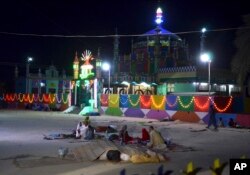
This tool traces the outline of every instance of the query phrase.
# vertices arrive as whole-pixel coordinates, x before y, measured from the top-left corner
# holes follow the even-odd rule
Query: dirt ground
[[[118,175],[122,169],[126,169],[126,175],[147,175],[151,173],[157,173],[158,168],[163,164],[164,170],[172,170],[174,174],[182,174],[180,170],[185,170],[188,163],[192,161],[195,167],[200,167],[203,169],[197,174],[212,174],[208,167],[212,166],[215,159],[219,158],[220,162],[229,162],[230,158],[239,158],[244,155],[249,158],[250,156],[250,129],[221,128],[217,131],[210,129],[206,129],[204,124],[185,123],[178,121],[166,121],[162,122],[154,120],[125,117],[97,116],[91,116],[91,123],[95,126],[101,126],[116,125],[119,129],[123,124],[128,124],[128,129],[130,134],[135,137],[140,135],[142,127],[154,126],[162,133],[164,137],[171,137],[174,146],[167,150],[166,154],[168,161],[157,163],[151,163],[135,164],[128,162],[121,162],[115,163],[97,160],[93,161],[75,161],[74,158],[60,159],[58,156],[58,148],[67,148],[71,150],[88,143],[79,140],[72,139],[46,140],[43,139],[43,134],[60,133],[70,133],[84,117],[72,114],[65,114],[58,112],[47,112],[8,110],[0,110],[0,174],[7,175],[40,175],[44,174],[71,175]],[[229,174],[229,166],[228,164],[223,172],[225,175]]]

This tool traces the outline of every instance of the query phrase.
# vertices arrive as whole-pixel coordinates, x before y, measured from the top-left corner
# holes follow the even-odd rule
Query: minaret
[[[73,65],[73,69],[74,73],[73,71],[74,74],[73,75],[74,79],[78,79],[79,77],[79,60],[77,54],[77,53],[76,51],[74,60]]]
[[[118,62],[119,56],[119,39],[117,29],[117,27],[115,31],[116,35],[115,33],[114,44],[113,59],[113,61],[112,66],[114,68],[110,70],[113,70],[113,74],[116,73],[117,73]]]
[[[98,47],[98,52],[96,60],[96,77],[99,81],[100,80],[102,76],[101,75],[102,67],[101,69],[102,63],[100,53],[100,47]]]

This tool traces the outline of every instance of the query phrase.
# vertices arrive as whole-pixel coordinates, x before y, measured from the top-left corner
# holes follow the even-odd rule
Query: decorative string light
[[[62,98],[63,98],[61,93],[61,97],[60,100],[58,94],[55,95],[57,102],[58,103],[60,104],[62,102]]]
[[[24,102],[28,103],[29,101],[29,94],[24,94]]]
[[[162,108],[162,107],[164,104],[166,98],[165,97],[164,95],[163,97],[159,104],[156,103],[154,99],[154,96],[151,96],[152,100],[153,107],[154,106],[156,106],[154,107],[158,109]]]
[[[108,99],[107,97],[105,101],[104,97],[102,97],[100,98],[101,104],[102,104],[106,106],[108,105]]]
[[[54,103],[56,98],[55,95],[49,94],[49,99],[50,103]]]
[[[19,101],[22,102],[23,102],[24,98],[24,94],[19,93],[18,96]]]
[[[124,99],[122,98],[121,97],[120,101],[122,104],[126,104],[128,100],[133,107],[137,106],[140,101],[145,107],[150,107],[151,103],[154,107],[158,109],[162,107],[165,101],[169,107],[173,107],[177,105],[178,101],[182,107],[186,108],[190,107],[193,102],[194,102],[196,106],[200,109],[206,109],[209,104],[209,100],[213,103],[215,107],[218,112],[225,112],[230,107],[232,103],[233,98],[231,95],[228,102],[224,108],[219,108],[218,106],[211,97],[208,97],[205,103],[203,104],[200,103],[197,97],[192,97],[191,101],[187,104],[183,104],[181,97],[178,96],[173,104],[169,103],[164,95],[162,99],[158,104],[153,96],[152,96],[147,100],[141,96],[139,97],[136,102],[133,102],[133,101],[129,95],[125,102],[121,100]],[[70,94],[67,94],[66,98],[65,99],[64,94],[61,94],[61,99],[60,99],[58,94],[45,94],[41,95],[37,94],[24,94],[20,93],[18,94],[14,93],[16,94],[3,94],[0,98],[0,100],[3,100],[9,102],[14,102],[15,100],[22,103],[23,102],[30,103],[37,102],[54,103],[55,101],[60,104],[61,103],[66,104],[70,102]],[[101,98],[101,104],[106,105],[108,105],[109,96],[106,100],[102,97]],[[118,104],[119,96],[113,100],[109,101],[113,104]]]
[[[230,106],[232,102],[233,98],[231,95],[230,98],[227,104],[223,109],[218,107],[218,106],[214,101],[213,99],[212,104],[213,102],[214,106],[218,112],[225,112],[227,109],[228,111],[228,109]]]
[[[31,99],[29,93],[28,95],[28,101],[29,103],[33,103],[34,98],[34,94],[33,93]]]
[[[113,103],[113,105],[118,103],[119,97],[119,95],[116,96],[118,97],[114,100],[111,100],[114,99],[115,96],[112,97],[114,98],[111,98],[109,95],[109,100],[112,105]]]
[[[120,102],[123,106],[124,105],[128,102],[128,97],[126,96],[120,96]],[[122,101],[123,98],[125,98],[125,102]]]
[[[59,104],[63,102],[64,104],[69,103],[70,94],[67,95],[66,99],[63,98],[63,94],[61,94],[61,98],[60,100],[57,94],[44,94],[41,96],[38,94],[24,94],[20,93],[18,94],[14,93],[16,94],[3,94],[3,96],[0,100],[3,100],[9,102],[13,102],[15,101],[23,103],[21,102],[31,103],[38,102],[38,101],[42,103],[42,102],[49,103],[55,103],[55,102],[59,103]]]
[[[182,102],[180,97],[179,96],[177,97],[180,105],[184,108],[185,108],[185,109],[190,107],[194,100],[194,97],[192,97],[191,101],[186,105],[182,104],[184,103]]]
[[[17,101],[17,95],[15,94],[10,94],[10,98],[9,96],[10,100],[10,101],[14,102],[16,98]]]
[[[38,94],[34,94],[34,101],[37,102],[38,102],[39,98],[39,95]]]
[[[150,97],[146,102],[145,97],[147,96],[141,96],[140,99],[141,102],[144,107],[149,108],[151,105],[151,95]]]
[[[198,101],[198,97],[194,97],[194,102],[196,106],[197,107],[202,110],[207,109],[209,107],[209,103],[211,99],[211,97],[207,97],[207,99],[205,103],[204,104],[200,104],[199,99]]]
[[[178,97],[176,97],[175,101],[172,105],[169,101],[170,100],[166,100],[167,105],[171,108],[175,107],[176,106],[178,101]]]
[[[139,104],[140,100],[140,98],[137,98],[137,101],[134,103],[131,99],[129,95],[128,97],[129,101],[132,106],[135,107]]]
[[[43,94],[42,98],[43,96],[43,102],[48,103],[49,103],[50,100],[48,95],[44,94]]]
[[[8,94],[7,93],[5,97],[6,101],[10,101],[10,98]]]
[[[67,104],[69,99],[69,95],[66,96],[66,100],[65,101],[62,93],[62,98],[63,104]]]

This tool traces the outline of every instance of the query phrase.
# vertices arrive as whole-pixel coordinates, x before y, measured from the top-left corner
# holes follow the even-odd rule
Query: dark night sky
[[[93,0],[89,1],[85,0],[53,0],[49,1],[33,0],[21,0],[17,1],[9,0],[0,3],[0,32],[26,33],[56,35],[106,35],[113,34],[117,26],[119,34],[141,34],[156,27],[154,21],[156,8],[160,5],[162,7],[165,22],[163,27],[172,32],[198,31],[204,26],[211,30],[225,28],[232,28],[242,26],[241,16],[250,13],[250,9],[245,0],[232,1],[228,0],[161,0],[160,3],[156,0],[121,0],[99,1]],[[25,62],[27,57],[31,56],[35,59],[33,64],[34,68],[43,65],[49,65],[53,62],[59,69],[65,68],[70,75],[75,51],[81,52],[89,48],[95,56],[99,46],[101,49],[101,56],[106,59],[112,58],[113,38],[61,38],[39,37],[8,35],[0,33],[0,80],[10,80],[13,75],[14,69],[13,65],[19,63],[25,70]],[[229,68],[231,57],[236,52],[233,46],[233,42],[235,35],[235,30],[220,32],[208,32],[206,39],[206,47],[214,53],[214,66],[222,68]],[[200,33],[189,33],[191,34],[179,35],[181,38],[186,39],[190,46],[190,53],[193,58],[197,57],[200,43]],[[129,53],[131,37],[120,39],[120,45],[121,53]],[[2,62],[7,62],[7,65]],[[8,74],[12,76],[5,76]]]

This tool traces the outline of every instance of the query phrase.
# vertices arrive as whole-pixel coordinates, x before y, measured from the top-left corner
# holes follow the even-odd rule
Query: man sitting
[[[149,126],[149,130],[150,140],[149,144],[148,142],[147,145],[149,148],[158,149],[165,149],[167,147],[165,143],[164,139],[161,135],[159,131],[155,130],[153,126]]]

